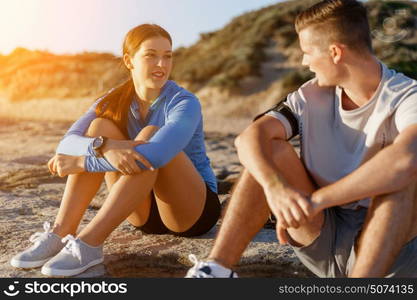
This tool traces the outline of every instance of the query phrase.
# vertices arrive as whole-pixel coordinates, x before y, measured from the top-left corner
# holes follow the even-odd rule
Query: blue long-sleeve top
[[[151,138],[148,143],[136,146],[135,150],[146,158],[154,168],[161,168],[180,152],[184,151],[212,191],[217,192],[217,185],[216,178],[210,165],[210,161],[206,154],[206,150],[204,142],[203,122],[200,103],[196,96],[178,85],[172,81],[167,81],[157,99],[151,104],[145,123],[141,125],[138,103],[132,99],[128,115],[128,122],[127,129],[129,138],[133,140],[146,125],[154,125],[160,128]],[[58,145],[56,153],[78,156],[86,156],[85,163],[85,169],[89,172],[99,172],[118,171],[104,158],[97,158],[92,147],[94,138],[83,136],[92,122],[97,117],[95,110],[96,106],[104,98],[100,98],[93,104],[85,114],[72,125]],[[143,168],[143,164],[137,164]]]

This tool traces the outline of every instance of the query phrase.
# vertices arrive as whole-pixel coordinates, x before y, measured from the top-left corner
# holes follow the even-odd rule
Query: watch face
[[[100,137],[98,137],[94,139],[93,142],[93,148],[95,149],[99,148],[102,144],[103,143],[103,139]]]

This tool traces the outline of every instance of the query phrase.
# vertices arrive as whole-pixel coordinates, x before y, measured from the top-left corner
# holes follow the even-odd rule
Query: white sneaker
[[[104,259],[103,254],[103,246],[94,247],[87,244],[78,238],[76,240],[72,235],[68,235],[61,240],[67,243],[65,247],[56,255],[52,258],[42,267],[41,272],[42,274],[50,276],[73,276],[82,273],[89,268],[95,265],[102,263]]]
[[[189,269],[185,277],[186,278],[238,278],[238,274],[230,269],[224,267],[213,261],[199,261],[194,254],[190,254],[189,257],[190,261],[195,265]]]
[[[44,233],[37,232],[28,239],[34,244],[32,246],[14,256],[9,263],[14,267],[21,268],[34,268],[39,267],[45,264],[48,260],[56,255],[63,248],[65,244],[61,242],[61,237],[51,232],[50,223],[45,221],[43,225]]]

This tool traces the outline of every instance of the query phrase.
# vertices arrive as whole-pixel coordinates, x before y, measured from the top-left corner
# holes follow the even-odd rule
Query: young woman
[[[172,41],[170,35],[158,25],[144,24],[132,29],[125,37],[123,48],[123,60],[131,75],[129,80],[96,101],[86,114],[73,124],[58,146],[57,154],[47,163],[51,173],[61,176],[69,175],[60,207],[54,225],[44,224],[45,233],[35,233],[30,239],[35,245],[13,257],[11,263],[14,267],[29,268],[42,266],[42,274],[53,276],[74,276],[103,261],[103,243],[113,230],[125,219],[146,233],[170,233],[181,236],[195,236],[207,232],[217,221],[220,214],[220,208],[215,177],[205,150],[201,110],[198,98],[168,79],[172,68]],[[104,178],[110,194],[92,221],[76,235],[78,226],[85,211],[101,185]]]

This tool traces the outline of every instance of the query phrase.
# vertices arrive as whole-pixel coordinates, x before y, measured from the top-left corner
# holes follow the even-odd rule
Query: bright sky
[[[279,2],[279,0],[117,0],[0,0],[0,54],[7,54],[17,47],[24,47],[30,49],[48,50],[54,53],[74,53],[86,51],[111,52],[120,56],[123,38],[129,29],[142,23],[157,23],[169,31],[173,38],[174,44],[174,49],[180,46],[189,46],[198,40],[200,32],[210,32],[221,28],[225,25],[234,17],[248,11],[253,10]]]

